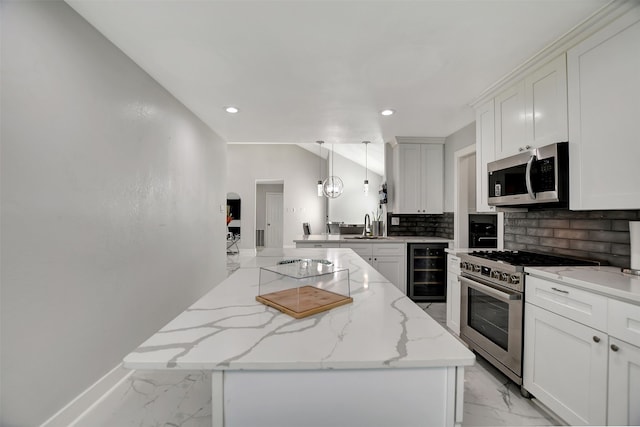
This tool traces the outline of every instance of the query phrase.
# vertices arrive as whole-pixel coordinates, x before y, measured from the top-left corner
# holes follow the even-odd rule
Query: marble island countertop
[[[137,369],[274,370],[341,369],[375,369],[467,366],[474,364],[474,355],[426,313],[350,249],[281,249],[266,250],[242,263],[239,269],[124,358],[124,367]],[[254,300],[258,292],[259,266],[273,266],[280,260],[293,258],[324,258],[350,270],[351,292],[353,303],[298,320]]]
[[[414,236],[384,236],[377,238],[370,239],[366,238],[358,238],[361,236],[356,234],[352,235],[346,234],[339,235],[325,234],[313,234],[306,236],[300,236],[296,239],[294,239],[294,243],[303,243],[307,242],[320,243],[352,243],[356,242],[367,243],[442,243],[449,244],[454,240],[440,237]]]
[[[606,266],[592,267],[572,267],[565,266],[561,267],[526,267],[524,272],[543,278],[555,280],[607,296],[640,305],[640,276],[622,273],[621,269],[617,267]]]

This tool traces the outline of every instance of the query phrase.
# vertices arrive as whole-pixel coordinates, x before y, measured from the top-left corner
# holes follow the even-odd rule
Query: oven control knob
[[[491,278],[498,279],[500,279],[501,274],[500,271],[495,270],[491,272]]]
[[[480,272],[481,270],[481,266],[477,264],[473,265],[473,271],[476,272]]]
[[[500,280],[503,281],[508,282],[509,278],[509,274],[503,272],[501,275]]]
[[[520,278],[518,275],[512,274],[514,275],[510,275],[509,279],[509,283],[514,284],[519,284],[520,282]]]

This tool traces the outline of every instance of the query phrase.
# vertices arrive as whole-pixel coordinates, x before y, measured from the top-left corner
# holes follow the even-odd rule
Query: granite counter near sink
[[[359,238],[360,235],[349,235],[345,234],[341,235],[323,234],[312,234],[314,235],[301,236],[293,241],[296,245],[300,243],[316,243],[320,244],[322,243],[329,244],[333,243],[337,244],[344,243],[362,242],[373,243],[444,243],[448,245],[452,244],[453,240],[440,237],[416,236],[374,236],[375,238]]]
[[[296,248],[350,248],[405,294],[407,294],[407,253],[409,244],[436,244],[440,247],[452,247],[453,240],[440,237],[412,236],[381,236],[375,239],[363,239],[358,235],[344,235],[319,234],[303,236],[294,240]]]

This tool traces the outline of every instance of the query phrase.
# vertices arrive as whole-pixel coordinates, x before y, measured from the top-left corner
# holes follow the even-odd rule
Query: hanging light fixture
[[[368,194],[369,189],[368,172],[368,164],[367,147],[370,142],[371,141],[362,141],[365,146],[365,174],[364,187],[364,191],[365,195]]]
[[[316,141],[319,145],[319,173],[317,185],[317,196],[322,198],[323,194],[323,190],[322,169],[322,145],[325,141]]]
[[[333,145],[332,143],[331,154],[331,174],[323,183],[323,193],[326,197],[333,198],[337,198],[342,194],[343,190],[343,183],[341,179],[333,174],[334,164],[334,154]]]

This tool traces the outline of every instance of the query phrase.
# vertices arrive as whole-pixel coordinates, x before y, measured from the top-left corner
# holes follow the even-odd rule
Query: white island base
[[[447,367],[449,368],[361,370],[273,371],[215,371],[212,376],[213,391],[212,396],[213,426],[309,427],[348,426],[386,427],[393,426],[446,426],[461,425],[462,412],[464,368]]]

